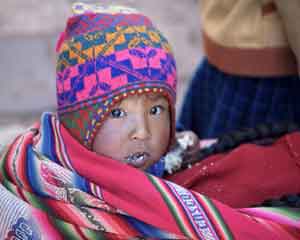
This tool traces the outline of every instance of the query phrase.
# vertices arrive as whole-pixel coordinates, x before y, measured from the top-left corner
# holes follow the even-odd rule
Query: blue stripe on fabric
[[[165,165],[165,160],[163,156],[159,161],[153,164],[149,167],[146,170],[146,172],[151,174],[157,177],[162,177],[164,173]]]
[[[41,119],[42,133],[42,144],[41,148],[42,154],[46,155],[48,158],[57,163],[60,164],[60,163],[55,152],[55,148],[54,143],[55,143],[53,133],[53,129],[51,121],[51,114],[49,113],[44,113]]]
[[[169,234],[155,227],[138,220],[132,217],[128,216],[124,216],[124,217],[130,225],[134,227],[135,230],[139,232],[142,236],[147,238],[164,239],[169,239],[167,238],[171,236]]]
[[[73,172],[73,176],[74,188],[77,188],[85,192],[90,193],[91,193],[88,182],[82,177],[75,172]]]
[[[33,191],[35,193],[40,196],[47,197],[45,196],[49,196],[43,192],[40,182],[39,177],[38,179],[39,174],[36,170],[35,158],[35,154],[32,149],[32,145],[28,145],[26,150],[27,154],[26,168],[26,172],[28,180]]]

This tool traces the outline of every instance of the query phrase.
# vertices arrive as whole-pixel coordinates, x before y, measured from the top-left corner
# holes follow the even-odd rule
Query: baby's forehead
[[[152,102],[164,102],[168,103],[168,101],[167,97],[160,93],[144,93],[142,94],[132,95],[127,97],[119,102],[119,104],[134,104],[138,101],[146,101],[151,103]]]
[[[155,101],[160,100],[167,100],[166,96],[162,95],[164,94],[158,93],[148,93],[141,95],[141,97],[143,96],[147,99]]]

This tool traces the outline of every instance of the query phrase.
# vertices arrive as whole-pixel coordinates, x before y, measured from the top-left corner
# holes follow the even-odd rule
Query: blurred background
[[[0,143],[6,141],[38,119],[42,111],[55,111],[56,100],[55,85],[55,47],[57,36],[63,29],[67,18],[70,14],[70,7],[74,0],[0,0],[1,5],[0,12],[0,135]],[[97,2],[105,4],[120,4],[136,8],[150,17],[171,43],[176,56],[179,80],[178,85],[177,109],[179,111],[186,88],[196,66],[202,56],[200,29],[200,17],[198,13],[198,7],[197,0],[110,0],[84,1],[80,2]]]

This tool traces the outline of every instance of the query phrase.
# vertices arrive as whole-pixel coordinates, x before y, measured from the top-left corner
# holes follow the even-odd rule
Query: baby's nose
[[[132,140],[146,140],[150,138],[151,136],[151,131],[150,131],[148,122],[146,117],[142,116],[144,117],[138,117],[134,123],[135,125],[132,132],[131,137]]]

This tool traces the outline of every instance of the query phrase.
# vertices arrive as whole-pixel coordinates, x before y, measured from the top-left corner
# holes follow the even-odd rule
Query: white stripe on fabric
[[[17,198],[10,192],[1,184],[0,185],[0,239],[5,239],[6,235],[11,229],[12,227],[20,217],[22,217],[26,218],[27,213],[26,208],[28,207],[26,203],[21,200]]]

